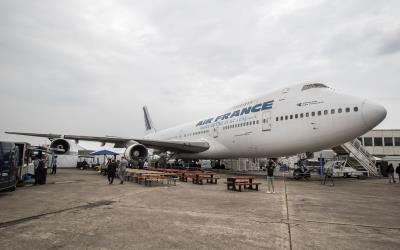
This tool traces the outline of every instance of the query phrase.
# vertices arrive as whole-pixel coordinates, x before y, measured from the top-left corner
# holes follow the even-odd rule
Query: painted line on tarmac
[[[285,198],[286,214],[287,220],[288,222],[290,218],[289,215],[289,209],[288,205],[287,190],[287,186],[285,180],[285,173],[283,173],[283,177],[284,189]],[[291,228],[291,224],[286,222],[288,229],[289,242],[290,250],[292,250],[292,245]]]
[[[391,227],[379,226],[360,224],[345,223],[335,222],[326,222],[322,221],[306,220],[293,219],[291,220],[290,220],[289,224],[299,224],[297,223],[292,223],[295,222],[311,223],[326,224],[330,225],[347,226],[361,227],[368,228],[385,229],[396,230],[400,230],[400,227]]]
[[[83,205],[68,208],[55,211],[41,214],[27,217],[19,219],[8,221],[1,223],[0,224],[0,228],[4,228],[12,226],[23,223],[29,221],[41,218],[42,217],[54,214],[56,214],[72,210],[81,209],[88,209],[97,207],[102,206],[110,205],[116,201],[104,200],[103,201],[99,201],[93,202]]]

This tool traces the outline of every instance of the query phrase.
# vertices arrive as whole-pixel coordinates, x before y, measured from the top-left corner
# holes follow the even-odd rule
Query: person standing
[[[389,184],[393,183],[391,182],[396,183],[396,182],[394,178],[394,168],[392,164],[393,163],[390,163],[387,170],[388,175],[389,179]]]
[[[122,157],[122,158],[119,165],[119,172],[120,184],[123,184],[125,176],[126,168],[127,168],[129,163],[128,162],[125,157]]]
[[[35,157],[34,162],[33,160],[34,170],[34,175],[35,181],[34,185],[40,184],[38,182],[39,177],[38,168],[39,164],[39,160],[38,157]]]
[[[113,184],[114,176],[115,178],[116,168],[117,167],[116,164],[115,159],[113,159],[108,165],[108,178],[109,184]]]
[[[274,186],[274,171],[276,166],[275,162],[271,159],[268,161],[267,168],[267,179],[268,189],[267,193],[271,193],[271,187],[272,189],[272,193],[275,193]]]
[[[399,182],[400,184],[400,163],[399,163],[396,169],[396,173],[398,174]]]
[[[45,174],[46,174],[45,161],[43,158],[39,158],[38,167],[37,166],[38,183],[40,185],[42,185],[46,183]]]
[[[56,174],[57,164],[57,158],[58,156],[56,155],[52,157],[52,170],[51,174]]]
[[[47,179],[48,169],[49,159],[48,161],[49,156],[47,155],[45,155],[42,159],[44,167],[44,169],[42,173],[42,180],[43,184],[46,184]]]

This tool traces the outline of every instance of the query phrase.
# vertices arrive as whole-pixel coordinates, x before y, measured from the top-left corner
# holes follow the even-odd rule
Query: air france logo
[[[211,118],[206,120],[202,120],[195,125],[198,126],[209,124],[213,122],[216,122],[220,120],[224,120],[252,113],[256,113],[265,110],[271,109],[274,101],[272,101],[274,100],[266,102],[257,104],[253,106],[249,106],[244,108],[240,110],[236,110],[222,115],[217,116],[216,118]]]

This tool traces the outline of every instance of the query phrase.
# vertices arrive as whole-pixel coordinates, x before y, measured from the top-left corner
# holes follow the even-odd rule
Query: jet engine
[[[56,139],[51,142],[50,147],[56,154],[65,154],[69,152],[71,147],[70,143],[67,140],[63,139]]]
[[[132,144],[126,149],[124,155],[127,158],[125,159],[132,160],[143,159],[147,157],[148,155],[148,151],[146,147],[144,145],[140,144]]]

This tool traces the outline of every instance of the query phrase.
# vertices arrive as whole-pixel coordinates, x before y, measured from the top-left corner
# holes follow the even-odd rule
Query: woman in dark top
[[[116,168],[117,166],[115,160],[113,160],[109,162],[108,167],[108,178],[109,184],[113,184],[114,176],[115,178]]]

